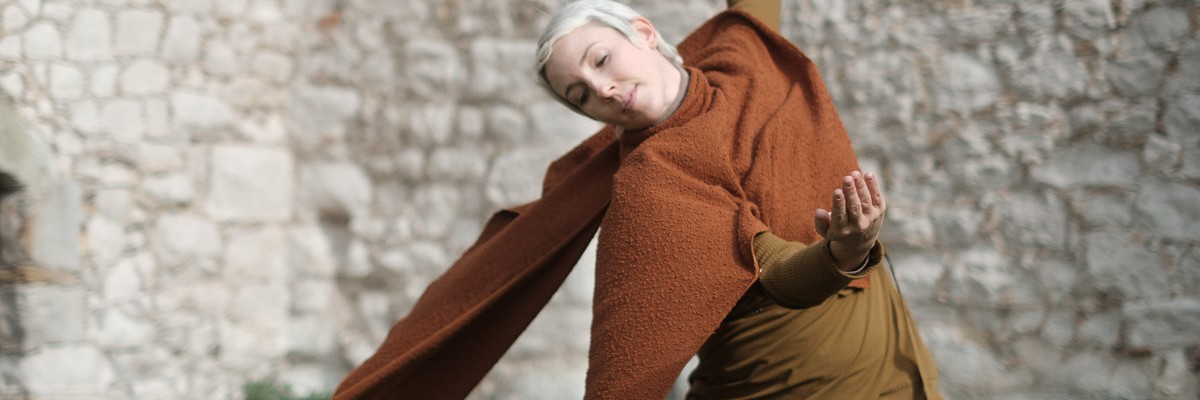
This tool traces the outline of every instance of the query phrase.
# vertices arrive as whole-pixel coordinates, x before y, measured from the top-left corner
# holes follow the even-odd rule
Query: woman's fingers
[[[833,193],[832,202],[832,206],[830,212],[831,216],[830,217],[831,226],[837,229],[847,225],[846,201],[844,191],[841,189],[835,189]]]
[[[882,211],[886,209],[886,205],[884,197],[879,187],[879,180],[873,173],[869,173],[864,177],[871,193],[871,201],[874,206]]]
[[[862,210],[864,214],[870,214],[872,209],[874,208],[872,196],[872,192],[870,191],[866,182],[864,174],[858,171],[854,171],[851,175],[854,179]]]
[[[842,189],[845,194],[846,200],[847,221],[856,222],[862,219],[863,213],[862,204],[858,194],[857,185],[853,176],[848,176],[843,178],[843,187]]]

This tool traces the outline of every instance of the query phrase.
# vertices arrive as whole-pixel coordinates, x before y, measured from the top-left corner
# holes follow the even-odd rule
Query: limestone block
[[[1181,145],[1157,135],[1151,135],[1143,147],[1142,156],[1143,163],[1149,169],[1154,171],[1173,172],[1180,158],[1182,151]]]
[[[945,18],[947,28],[940,39],[941,43],[971,43],[990,42],[1008,29],[1008,23],[1011,18],[1011,11],[1006,8],[995,8],[991,9],[982,7],[956,10],[947,14]]]
[[[95,9],[83,9],[78,12],[68,32],[65,47],[67,57],[72,60],[83,61],[98,61],[111,60],[113,56],[111,29],[108,14],[103,11]]]
[[[531,139],[543,144],[541,147],[561,155],[603,127],[603,124],[584,116],[571,112],[562,105],[554,101],[547,100],[535,103],[529,107],[530,115],[539,116],[532,119],[532,131],[535,135]]]
[[[1062,188],[1083,187],[1122,186],[1127,185],[1142,172],[1138,154],[1131,152],[1093,144],[1083,144],[1064,147],[1055,150],[1044,164],[1031,167],[1031,175],[1036,181]]]
[[[100,189],[95,192],[93,204],[100,215],[110,218],[118,222],[125,222],[129,219],[132,203],[132,194],[129,190],[121,189]]]
[[[364,278],[372,272],[373,268],[370,258],[370,253],[366,244],[360,241],[352,241],[348,247],[346,261],[340,264],[338,274],[342,276],[353,278]]]
[[[208,72],[216,75],[225,76],[233,74],[237,72],[239,67],[239,57],[235,49],[225,42],[220,40],[211,40],[207,43],[204,55],[203,64]]]
[[[235,111],[224,101],[218,97],[200,93],[188,92],[176,92],[171,97],[171,106],[177,127],[187,130],[198,131],[214,129],[224,127],[233,123],[236,116]]]
[[[324,162],[302,165],[299,170],[297,200],[301,207],[305,207],[319,213],[329,213],[350,216],[366,215],[370,210],[372,195],[372,182],[363,170],[354,163],[332,163]]]
[[[230,321],[222,321],[218,326],[219,354],[218,358],[225,370],[235,369],[244,371],[255,370],[262,371],[252,375],[263,374],[267,368],[283,351],[282,341],[277,335],[282,334],[282,327],[271,329],[267,329],[247,321],[234,322]],[[261,298],[246,298],[243,300],[270,300]]]
[[[156,53],[164,24],[164,16],[162,12],[151,9],[136,9],[120,12],[117,16],[115,50],[118,55],[127,56],[148,56]]]
[[[83,74],[80,69],[72,66],[57,64],[51,65],[51,75],[50,94],[57,100],[73,100],[81,97],[84,91]]]
[[[1184,151],[1182,158],[1183,158],[1180,170],[1180,174],[1187,178],[1194,179],[1200,179],[1200,149],[1190,149]]]
[[[962,252],[957,261],[950,269],[952,282],[950,295],[955,302],[969,304],[1030,305],[1038,300],[1038,294],[1032,277],[993,248],[977,246]]]
[[[516,41],[509,39],[488,39],[475,40],[470,47],[471,70],[470,85],[466,88],[470,95],[483,98],[497,96],[516,101],[528,100],[534,96],[544,96],[530,77],[532,73],[530,66],[534,59],[537,44],[524,41]]]
[[[1139,143],[1145,140],[1151,134],[1157,130],[1156,121],[1159,110],[1158,102],[1154,98],[1142,97],[1129,102],[1117,101],[1106,103],[1105,107],[1111,115],[1110,120],[1107,126],[1108,135],[1117,141],[1131,143]]]
[[[936,243],[935,239],[936,233],[931,218],[922,211],[900,208],[895,205],[895,196],[889,200],[889,207],[886,219],[888,228],[881,231],[881,239],[891,247],[927,248],[932,246]]]
[[[1200,131],[1200,95],[1185,95],[1169,103],[1163,118],[1167,133],[1171,139],[1185,147],[1195,148],[1200,145],[1200,135],[1195,134]]]
[[[968,209],[943,209],[932,216],[932,218],[939,242],[944,244],[965,247],[976,242],[979,229],[983,222],[983,215],[979,211]]]
[[[206,15],[212,13],[213,9],[213,0],[168,0],[163,2],[166,9],[175,14],[202,15]]]
[[[347,128],[345,124],[346,120],[357,115],[361,107],[361,99],[356,91],[345,87],[333,86],[315,86],[305,83],[291,87],[287,100],[287,124],[293,139],[305,149],[318,149],[324,147],[327,143],[339,141],[343,139]]]
[[[61,2],[55,2],[51,1],[44,4],[40,12],[40,16],[63,25],[68,22],[76,9],[72,4]]]
[[[426,146],[446,145],[452,137],[454,117],[456,116],[454,104],[427,103],[414,107],[409,112],[409,132],[417,145]]]
[[[1133,241],[1129,234],[1101,232],[1089,234],[1085,237],[1087,270],[1093,286],[1104,292],[1120,295],[1127,299],[1136,299],[1159,296],[1168,285],[1167,276],[1160,257],[1140,244]]]
[[[484,114],[481,109],[474,107],[464,107],[459,110],[457,131],[461,139],[472,141],[477,141],[483,138],[485,130],[485,121]]]
[[[1128,321],[1127,339],[1130,345],[1139,347],[1144,346],[1159,348],[1194,346],[1200,343],[1200,300],[1193,298],[1167,299],[1138,301],[1126,303],[1121,310]]]
[[[1167,64],[1167,59],[1160,53],[1152,49],[1144,36],[1134,33],[1125,36],[1125,40],[1120,43],[1115,58],[1109,66],[1107,76],[1112,87],[1120,94],[1127,96],[1153,96],[1164,74]]]
[[[25,92],[25,81],[21,74],[13,72],[0,75],[0,92],[6,93],[14,99],[18,99],[22,98]],[[0,40],[11,41],[16,40],[11,37]],[[2,54],[3,50],[0,50],[0,54]],[[0,59],[4,56],[0,55]]]
[[[957,167],[949,172],[954,181],[957,194],[980,193],[1010,186],[1018,182],[1023,178],[1020,166],[1005,157],[996,155],[990,155],[978,159],[964,160],[957,163]]]
[[[403,178],[414,181],[423,179],[425,169],[426,157],[423,151],[411,147],[398,150],[393,156],[397,173]]]
[[[3,32],[7,35],[18,32],[25,27],[29,20],[29,18],[24,11],[19,6],[13,5],[9,5],[3,9]]]
[[[1050,40],[1039,42],[1037,51],[1027,60],[1018,61],[1013,67],[1013,87],[1020,93],[1033,99],[1070,99],[1083,95],[1090,75],[1083,63],[1075,54],[1074,45],[1067,36],[1059,36]]]
[[[1085,223],[1092,226],[1107,227],[1127,227],[1132,222],[1133,208],[1132,200],[1127,196],[1121,194],[1080,192],[1072,196]]]
[[[225,251],[223,276],[239,282],[259,283],[284,281],[288,275],[288,267],[285,236],[279,228],[267,227],[262,229],[245,232],[237,232],[230,235],[230,242]]]
[[[1200,237],[1200,204],[1200,189],[1195,186],[1182,183],[1146,181],[1138,187],[1138,196],[1135,206],[1138,212],[1135,221],[1135,226],[1146,229],[1162,237],[1183,240],[1195,240]]]
[[[304,315],[289,319],[285,346],[287,353],[310,357],[332,355],[337,351],[336,325],[331,323],[326,316],[318,315]]]
[[[465,80],[466,72],[463,67],[456,49],[450,43],[422,40],[416,40],[408,43],[404,50],[407,60],[413,60],[404,66],[408,82],[414,94],[424,99],[435,100],[445,99],[448,93],[454,93],[460,89],[461,83]]]
[[[290,79],[293,69],[292,64],[292,60],[283,54],[272,52],[262,52],[256,54],[253,63],[253,68],[256,73],[275,82],[284,82]]]
[[[382,88],[393,88],[398,87],[396,83],[400,78],[398,74],[398,68],[394,57],[391,52],[383,51],[368,54],[360,67],[359,85],[363,87]],[[406,82],[406,84],[416,84],[413,82]]]
[[[71,393],[105,393],[116,379],[114,371],[109,360],[102,352],[90,345],[71,346],[47,348],[28,355],[20,364],[25,379],[24,383],[30,394],[39,397],[48,397]]]
[[[1147,44],[1153,47],[1173,49],[1176,42],[1185,38],[1191,31],[1189,24],[1188,12],[1182,9],[1158,6],[1151,8],[1142,14],[1135,16],[1131,22],[1131,30],[1134,30],[1142,36]]]
[[[486,197],[494,207],[508,207],[529,202],[541,196],[541,179],[551,161],[556,154],[551,154],[550,151],[529,148],[515,150],[510,153],[500,155],[493,164],[491,173],[487,173],[487,184]]]
[[[991,105],[998,100],[1001,92],[1000,83],[994,69],[974,55],[959,53],[945,55],[941,61],[937,74],[943,78],[934,83],[933,91],[935,103],[939,110],[956,110],[960,112],[967,112],[980,109]]]
[[[248,9],[248,0],[225,0],[213,2],[216,13],[216,15],[227,18],[240,18],[244,16]]]
[[[288,369],[282,372],[280,379],[280,383],[290,388],[292,395],[300,397],[308,396],[317,397],[321,395],[327,395],[335,390],[341,381],[350,371],[338,367],[330,363],[307,363],[296,365],[290,365]]]
[[[526,119],[522,113],[512,107],[504,106],[497,106],[487,109],[487,122],[488,132],[491,137],[506,144],[514,144],[519,145],[525,143],[525,138],[529,136]]]
[[[1177,55],[1178,64],[1176,72],[1173,76],[1169,77],[1165,89],[1169,92],[1184,94],[1189,93],[1195,93],[1200,90],[1200,74],[1190,72],[1200,71],[1200,41],[1196,40],[1190,40],[1180,49]]]
[[[23,54],[23,42],[24,36],[8,35],[0,39],[0,59],[7,60],[18,60],[22,58]]]
[[[318,316],[325,316],[334,311],[334,298],[338,293],[337,289],[334,285],[334,281],[329,280],[311,279],[303,279],[295,282],[293,286],[293,293],[298,294],[293,299],[291,308],[294,312],[304,314],[312,314]]]
[[[1121,333],[1122,314],[1120,310],[1107,310],[1089,315],[1083,320],[1078,329],[1077,335],[1079,340],[1090,345],[1095,345],[1108,347],[1117,346],[1120,339]]]
[[[201,36],[200,27],[195,18],[186,16],[175,16],[170,19],[162,45],[161,54],[164,59],[182,65],[186,65],[196,61],[200,52]]]
[[[31,223],[32,243],[31,256],[43,265],[77,271],[81,268],[79,249],[80,245],[80,230],[83,218],[83,190],[75,183],[68,181],[50,181],[45,192],[41,193],[31,205],[30,215],[34,216]]]
[[[88,315],[86,309],[87,294],[84,288],[80,286],[47,285],[39,284],[26,286],[16,289],[18,313],[23,331],[23,344],[26,349],[47,344],[79,342],[85,338]]]
[[[115,92],[118,73],[118,68],[113,65],[103,65],[93,69],[91,76],[91,84],[90,89],[92,94],[98,97],[103,98],[112,96]]]
[[[34,60],[57,60],[62,58],[63,44],[61,35],[56,27],[47,21],[33,24],[21,37],[22,41],[21,45],[25,50],[25,57]]]
[[[287,233],[288,247],[288,267],[294,269],[297,276],[311,276],[321,278],[328,278],[334,276],[335,264],[329,239],[321,229],[311,226],[304,226],[291,229]]]
[[[234,289],[232,301],[229,314],[233,321],[244,327],[264,330],[254,335],[268,341],[277,339],[277,334],[282,333],[286,326],[289,313],[289,305],[291,301],[291,295],[282,281],[260,284],[250,284]],[[279,350],[277,348],[269,351],[272,353]]]
[[[924,339],[938,366],[940,381],[960,390],[965,390],[974,393],[985,392],[992,388],[1011,386],[1011,380],[1007,375],[1004,367],[989,350],[986,343],[981,343],[980,338],[972,336],[961,327],[955,326],[939,325],[931,329],[921,329]]]
[[[116,309],[109,309],[103,313],[98,322],[97,342],[103,347],[117,349],[132,349],[143,346],[153,341],[156,330],[150,321],[136,318]]]
[[[110,266],[123,255],[128,244],[124,227],[118,223],[106,217],[94,216],[88,220],[85,228],[87,249],[91,255],[92,261],[101,266]]]
[[[1065,15],[1064,23],[1066,31],[1087,37],[1094,37],[1111,29],[1116,26],[1116,17],[1113,13],[1111,4],[1104,0],[1079,0],[1064,3],[1062,9]]]
[[[121,84],[122,90],[125,95],[141,95],[156,94],[164,92],[167,88],[170,77],[170,73],[166,66],[153,61],[143,60],[139,60],[129,65],[121,76]]]
[[[435,149],[429,159],[427,170],[430,178],[437,180],[444,180],[474,182],[481,182],[487,170],[487,154],[479,148],[443,147]]]
[[[1019,192],[984,199],[984,205],[999,223],[1000,230],[1004,238],[1014,245],[1066,250],[1067,238],[1067,229],[1069,222],[1066,205],[1060,197],[1051,191],[1037,193]]]
[[[140,143],[138,146],[138,165],[139,171],[146,173],[159,173],[176,171],[184,167],[183,155],[180,150],[173,146],[161,145],[149,143]]]
[[[1168,352],[1163,357],[1162,371],[1155,385],[1155,393],[1166,398],[1187,398],[1200,397],[1200,382],[1196,382],[1190,357],[1185,354],[1185,350],[1177,349]]]
[[[162,264],[171,265],[214,257],[220,254],[223,242],[215,224],[211,222],[192,215],[184,214],[167,214],[158,218],[157,225],[152,241],[155,252]]]
[[[586,361],[569,360],[555,360],[535,367],[525,368],[519,368],[519,372],[513,370],[511,379],[504,379],[505,387],[498,388],[496,392],[497,396],[510,396],[537,399],[556,399],[583,398],[586,378]]]
[[[292,156],[288,152],[281,150],[241,146],[218,146],[213,149],[211,159],[212,170],[210,191],[206,209],[209,214],[221,220],[266,221],[279,221],[288,219],[292,215],[293,204],[294,172]]]
[[[145,133],[144,114],[140,103],[135,101],[122,99],[105,102],[101,109],[100,114],[101,128],[113,139],[120,142],[134,143],[141,140]]]

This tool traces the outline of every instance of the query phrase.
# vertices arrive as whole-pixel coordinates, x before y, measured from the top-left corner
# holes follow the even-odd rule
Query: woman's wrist
[[[860,270],[864,262],[866,262],[868,256],[871,249],[874,245],[874,241],[869,242],[864,246],[852,246],[848,245],[842,241],[829,241],[829,248],[830,254],[839,269],[843,271],[853,271]]]

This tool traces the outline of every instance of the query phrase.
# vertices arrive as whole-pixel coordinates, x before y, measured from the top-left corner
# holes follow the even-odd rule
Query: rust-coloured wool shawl
[[[559,287],[599,227],[600,233],[586,397],[590,399],[662,399],[683,367],[757,277],[751,245],[754,235],[768,229],[789,240],[811,243],[819,239],[812,224],[813,209],[830,206],[832,191],[857,164],[850,143],[816,68],[799,50],[752,16],[730,9],[707,22],[679,45],[691,76],[685,101],[668,120],[647,130],[627,132],[618,139],[607,127],[552,164],[545,179],[542,199],[494,215],[479,239],[442,277],[432,283],[407,316],[397,322],[377,352],[341,382],[334,399],[452,399],[465,397],[509,347]]]

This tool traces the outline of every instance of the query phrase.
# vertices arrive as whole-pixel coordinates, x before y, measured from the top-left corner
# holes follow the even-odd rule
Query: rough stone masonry
[[[349,369],[371,354],[390,326],[474,238],[491,210],[535,198],[546,163],[599,126],[571,114],[539,91],[529,69],[537,33],[558,0],[0,0],[0,172],[20,180],[22,191],[4,195],[0,226],[8,253],[0,280],[0,397],[22,399],[237,399],[245,382],[274,378],[300,394],[329,391]],[[1190,0],[945,0],[785,0],[783,32],[820,65],[865,167],[882,175],[891,205],[885,233],[901,285],[941,369],[943,391],[952,399],[1196,399],[1200,392],[1200,4]],[[591,262],[584,262],[537,321],[476,390],[471,398],[563,399],[581,397],[590,320]],[[719,0],[661,2],[633,1],[674,42],[724,6]]]

